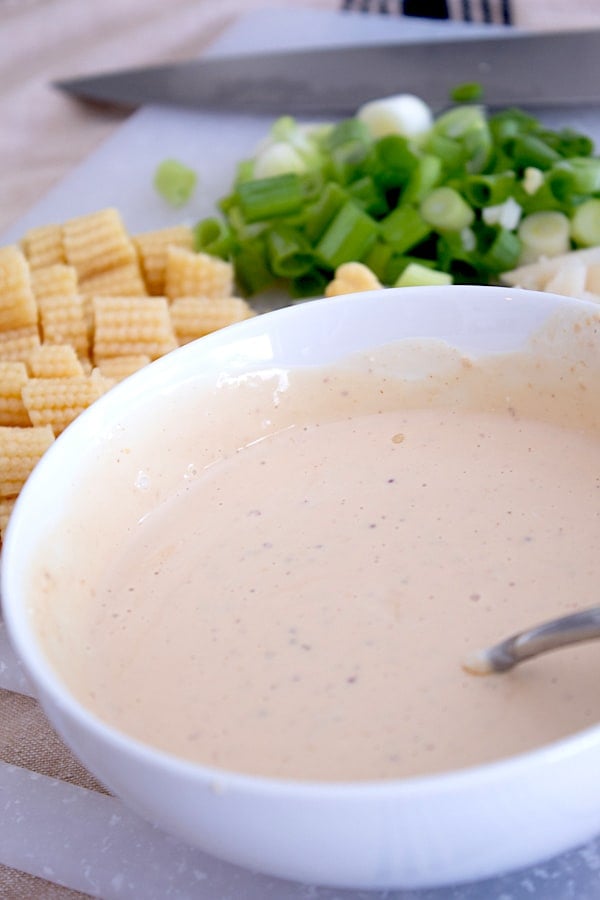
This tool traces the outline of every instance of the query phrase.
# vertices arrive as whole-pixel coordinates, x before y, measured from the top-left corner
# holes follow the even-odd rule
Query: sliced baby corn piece
[[[167,258],[167,250],[169,246],[176,246],[191,251],[193,247],[193,231],[187,226],[181,225],[168,228],[141,233],[133,236],[132,240],[138,252],[144,278],[149,294],[159,296],[164,295]]]
[[[204,253],[196,253],[189,250],[171,245],[167,249],[167,258],[165,280],[165,294],[171,300],[181,297],[227,298],[233,295],[233,267],[230,263]]]
[[[84,299],[91,298],[95,296],[145,296],[147,292],[146,285],[143,279],[139,263],[135,262],[113,268],[108,270],[80,280],[80,291]]]
[[[74,296],[78,294],[78,284],[77,273],[74,267],[63,264],[54,264],[32,270],[31,275],[32,290],[37,301],[44,298]]]
[[[116,382],[122,380],[150,363],[152,359],[147,355],[141,354],[111,357],[99,361],[97,368],[102,377],[113,380]]]
[[[69,344],[43,344],[31,354],[28,360],[28,366],[31,376],[35,378],[66,378],[80,376],[84,374],[83,368],[74,348]]]
[[[76,269],[79,279],[85,279],[110,269],[133,263],[136,259],[136,251],[117,210],[113,208],[109,208],[74,218],[64,223],[62,231],[66,261]]]
[[[359,262],[349,262],[341,265],[336,269],[334,279],[326,286],[325,295],[329,297],[350,293],[380,289],[382,285],[371,269]]]
[[[50,224],[32,228],[27,231],[20,242],[31,269],[35,269],[65,262],[65,257],[62,236],[62,226],[58,224]]]
[[[100,297],[93,300],[94,316],[94,333],[93,356],[96,364],[109,357],[145,354],[153,360],[175,348],[177,344],[169,314],[168,304],[165,298],[149,297],[144,298],[122,297]]]
[[[51,426],[41,427],[0,427],[0,497],[16,497],[36,464],[49,447],[54,442],[54,435]]]
[[[174,299],[169,308],[172,323],[178,343],[183,344],[234,323],[254,316],[255,312],[247,302],[240,298],[233,297],[212,299],[204,297],[186,297]]]
[[[0,541],[3,541],[9,519],[16,501],[16,497],[0,497]]]
[[[30,378],[22,390],[23,401],[34,426],[50,426],[56,435],[60,434],[79,414],[101,396],[112,385],[101,378],[90,376],[64,378]]]
[[[85,316],[82,298],[78,295],[68,295],[70,296],[42,297],[38,302],[42,335],[44,344],[70,344],[80,358],[86,358],[89,354],[88,326]]]
[[[0,361],[19,361],[26,362],[32,352],[40,346],[40,338],[37,324],[33,324],[22,328],[0,331]]]
[[[22,389],[29,379],[26,365],[22,362],[0,362],[0,426],[13,426],[26,427],[32,425],[22,399]]]
[[[15,244],[0,248],[0,330],[10,330],[36,324],[38,315],[36,303],[32,289],[29,266],[23,253]]]

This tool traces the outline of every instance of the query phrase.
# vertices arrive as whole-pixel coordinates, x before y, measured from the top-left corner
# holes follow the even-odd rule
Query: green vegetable
[[[190,199],[196,186],[197,176],[195,172],[177,160],[171,159],[166,159],[157,167],[154,178],[154,185],[158,193],[170,204],[175,207],[183,206]]]
[[[237,195],[240,210],[246,222],[250,223],[277,218],[298,212],[303,206],[303,197],[300,177],[294,173],[286,173],[268,178],[245,181],[238,186]]]
[[[576,244],[581,247],[596,246],[600,244],[600,199],[595,198],[591,198],[578,206],[573,215],[571,223],[571,235]]]
[[[409,205],[401,205],[391,212],[380,224],[380,235],[389,246],[397,253],[404,253],[425,239],[432,232],[432,227],[417,209]]]
[[[396,281],[394,285],[399,287],[412,286],[443,285],[452,283],[452,277],[446,273],[438,271],[420,264],[412,262],[408,265]]]
[[[469,103],[482,99],[484,91],[482,85],[477,82],[468,82],[455,86],[450,93],[450,99],[457,103]]]
[[[523,262],[531,262],[543,256],[554,256],[567,252],[569,248],[570,232],[570,222],[566,215],[558,211],[540,211],[525,217],[521,222],[518,228],[518,235],[522,244]]]
[[[421,216],[430,226],[440,232],[449,231],[460,231],[473,223],[475,216],[474,211],[459,193],[453,187],[439,187],[430,193],[421,204],[420,209]]]
[[[230,193],[220,201],[221,221],[213,217],[198,224],[195,233],[196,249],[233,260],[239,290],[250,296],[276,283],[283,284],[294,298],[321,293],[341,263],[358,260],[369,266],[385,286],[416,278],[451,280],[457,283],[495,283],[502,273],[523,262],[579,246],[600,245],[600,163],[590,138],[571,129],[552,130],[521,109],[507,109],[490,115],[477,100],[475,84],[459,86],[453,96],[462,102],[433,119],[430,129],[413,139],[397,132],[376,138],[359,116],[317,126],[304,126],[288,115],[277,119],[255,157],[241,161]]]
[[[316,254],[324,264],[333,270],[345,262],[360,260],[375,242],[377,235],[377,224],[357,206],[350,199],[338,212],[316,246]]]

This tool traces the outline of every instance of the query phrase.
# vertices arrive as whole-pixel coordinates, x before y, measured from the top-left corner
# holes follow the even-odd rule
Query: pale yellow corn
[[[0,331],[0,361],[17,361],[26,362],[32,352],[40,346],[40,339],[38,325],[30,325],[22,328]]]
[[[2,497],[0,500],[0,541],[3,541],[8,524],[9,519],[16,501],[16,497]]]
[[[37,308],[31,285],[30,270],[26,259],[22,251],[15,244],[0,248],[0,330],[9,330],[31,325],[37,323]]]
[[[97,368],[102,377],[116,381],[122,380],[150,363],[152,359],[147,355],[141,354],[133,355],[110,357],[99,361]]]
[[[36,300],[49,297],[73,296],[78,294],[78,284],[77,273],[74,267],[61,264],[57,264],[34,269],[31,273],[31,279],[32,289]]]
[[[69,344],[44,344],[32,353],[28,360],[28,366],[31,376],[35,378],[66,378],[84,375],[84,371],[73,347]]]
[[[167,247],[167,259],[165,279],[165,294],[171,300],[181,297],[198,297],[219,298],[230,297],[233,292],[233,268],[231,264],[220,259],[203,253],[196,253],[180,247],[171,246]]]
[[[32,470],[54,440],[54,436],[51,426],[41,427],[0,427],[0,497],[16,497]]]
[[[243,299],[234,297],[215,299],[200,297],[186,297],[174,300],[169,308],[175,334],[179,344],[183,344],[234,323],[252,317],[255,313],[248,303]]]
[[[23,404],[21,393],[22,389],[28,380],[28,374],[26,366],[23,362],[0,362],[0,426],[14,426],[25,427],[31,425],[27,411]]]
[[[168,305],[165,298],[150,297],[144,298],[116,297],[94,298],[94,337],[93,354],[96,365],[104,358],[144,354],[154,360],[175,348],[177,344],[169,315]]]
[[[88,326],[85,319],[83,301],[77,294],[71,296],[49,297],[41,298],[38,302],[42,335],[44,344],[70,344],[74,348],[77,355],[82,358],[88,357],[89,350]]]
[[[325,295],[331,297],[349,293],[380,289],[382,285],[372,271],[365,265],[359,262],[349,262],[343,264],[336,269],[334,279],[326,286]]]
[[[147,294],[146,284],[143,279],[138,261],[114,268],[108,270],[80,280],[80,291],[84,299],[100,296],[134,296],[139,297]]]
[[[29,229],[25,234],[21,242],[22,247],[30,265],[31,269],[46,267],[65,262],[64,250],[62,236],[62,226],[58,224],[51,224]]]
[[[74,218],[65,223],[62,230],[66,261],[76,269],[80,279],[86,279],[100,272],[132,263],[137,259],[135,249],[126,231],[118,211],[112,207]]]
[[[111,386],[101,378],[89,376],[80,376],[68,378],[30,378],[22,392],[23,400],[33,426],[50,426],[56,435],[60,434],[79,414],[101,396]]]
[[[167,258],[167,249],[170,245],[189,250],[193,250],[193,232],[188,226],[182,225],[143,233],[134,236],[133,240],[138,252],[144,277],[148,291],[151,295],[164,295]]]

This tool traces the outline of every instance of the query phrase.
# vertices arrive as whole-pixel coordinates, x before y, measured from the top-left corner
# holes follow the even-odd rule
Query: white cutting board
[[[480,884],[434,891],[346,892],[281,882],[222,863],[165,835],[128,811],[118,800],[0,763],[0,862],[52,881],[109,900],[162,900],[167,897],[182,900],[386,900],[540,900],[597,900],[600,895],[600,840],[535,869]],[[137,112],[93,154],[0,237],[0,244],[18,240],[27,228],[68,218],[111,205],[118,206],[131,232],[146,230],[181,221],[192,223],[215,211],[215,202],[229,190],[237,162],[252,151],[274,118],[147,107]],[[490,28],[383,16],[292,9],[257,12],[242,18],[211,48],[211,54],[338,44],[446,35],[450,29],[476,31]],[[152,177],[158,162],[172,155],[197,170],[200,182],[195,198],[182,212],[170,209],[152,190]],[[0,621],[0,687],[28,693],[27,683],[9,646]],[[558,111],[546,117],[549,125],[573,125],[593,136],[600,135],[600,113]]]

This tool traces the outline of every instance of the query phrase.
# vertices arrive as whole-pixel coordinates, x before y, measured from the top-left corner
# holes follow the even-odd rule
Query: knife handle
[[[394,3],[389,0],[342,0],[342,10],[382,14],[389,14],[396,12],[401,15],[442,20],[448,19],[489,24],[512,25],[512,17],[509,0],[398,0]]]

